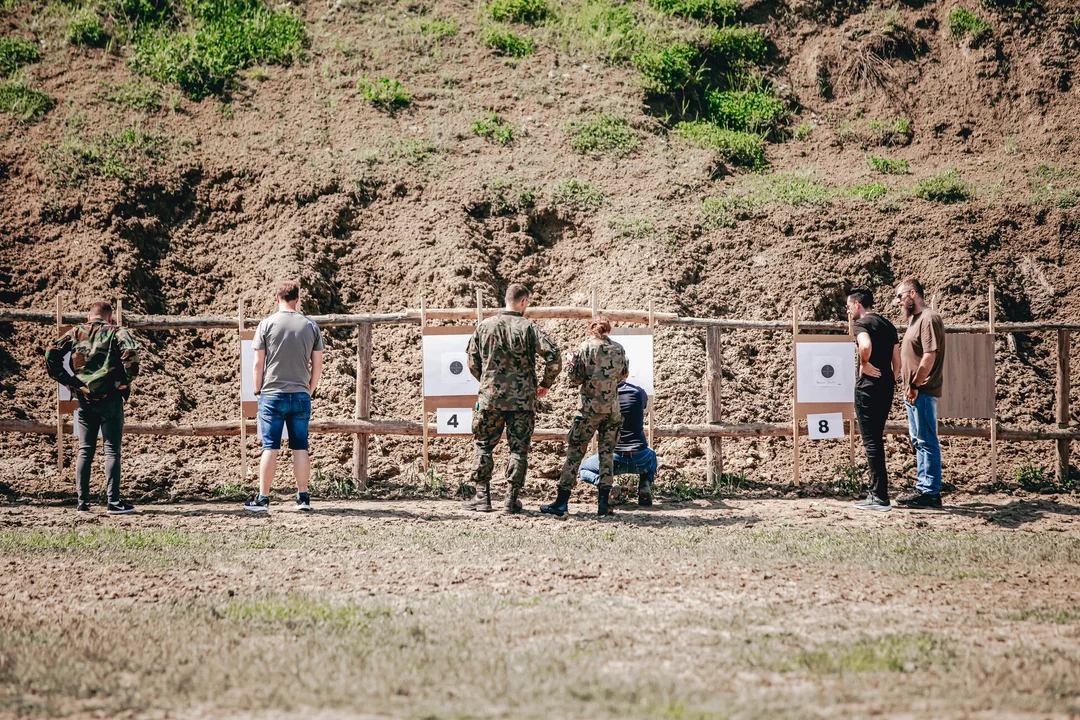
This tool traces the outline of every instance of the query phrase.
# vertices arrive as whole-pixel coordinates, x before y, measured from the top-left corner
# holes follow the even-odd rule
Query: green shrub
[[[762,137],[754,134],[726,129],[706,121],[696,121],[692,122],[681,122],[674,129],[676,136],[697,147],[714,151],[733,164],[759,170],[767,165],[764,150],[764,141]]]
[[[499,54],[506,56],[518,58],[525,57],[532,54],[535,50],[535,43],[532,38],[519,36],[505,28],[494,26],[489,26],[482,29],[482,40]]]
[[[210,95],[223,93],[238,72],[254,64],[275,64],[288,65],[300,58],[308,41],[302,22],[288,9],[271,9],[261,0],[187,0],[191,17],[184,30],[162,27],[154,31],[141,34],[130,62],[136,70],[163,83],[176,83],[187,96],[196,101]]]
[[[915,195],[925,200],[944,203],[953,203],[969,200],[974,194],[974,187],[962,179],[958,169],[950,169],[919,181],[913,189]]]
[[[849,187],[842,189],[839,194],[844,196],[857,198],[862,200],[871,201],[879,199],[887,194],[887,189],[885,185],[879,182],[876,182],[865,185]]]
[[[79,46],[99,47],[103,45],[106,39],[106,34],[101,19],[94,10],[88,7],[83,7],[72,14],[68,21],[64,34],[64,40],[69,44]]]
[[[1043,468],[1032,465],[1025,465],[1015,468],[1015,476],[1020,488],[1028,492],[1039,493],[1053,490],[1053,483],[1048,481],[1047,474]]]
[[[8,80],[0,80],[0,111],[13,115],[19,122],[32,122],[38,120],[55,105],[55,101],[44,92],[27,87],[24,83]]]
[[[700,210],[707,227],[732,226],[739,212],[775,205],[806,206],[830,204],[833,193],[822,184],[810,176],[794,173],[784,173],[772,175],[752,177],[741,185],[728,190],[722,195],[702,200]]]
[[[115,85],[105,83],[95,97],[112,104],[117,105],[135,110],[153,113],[159,111],[162,105],[161,89],[156,86],[138,81],[134,81]]]
[[[511,22],[535,25],[545,20],[551,14],[545,0],[492,0],[487,7],[490,17],[497,22]]]
[[[458,33],[458,25],[455,17],[451,17],[447,19],[436,18],[420,21],[418,28],[420,34],[426,38],[433,41],[439,41],[447,38],[456,36]]]
[[[704,41],[709,57],[728,68],[736,68],[763,63],[767,56],[768,47],[765,37],[759,30],[753,28],[733,27],[722,27],[712,29]]]
[[[626,237],[636,239],[643,239],[654,236],[656,232],[656,226],[654,221],[648,217],[624,216],[611,218],[608,222],[608,227],[614,231],[618,237]]]
[[[784,106],[769,93],[745,91],[720,91],[715,89],[707,91],[705,96],[708,117],[716,124],[729,129],[768,135],[776,129],[785,114]]]
[[[908,161],[903,159],[891,160],[867,154],[865,159],[869,167],[874,170],[883,174],[888,174],[897,175],[908,174],[910,170],[910,165]]]
[[[872,143],[881,146],[893,146],[909,144],[913,136],[910,120],[903,118],[895,118],[890,121],[878,119],[869,120],[868,126]]]
[[[794,129],[792,134],[795,139],[801,141],[808,139],[811,135],[813,131],[813,126],[807,122],[800,122]]]
[[[947,26],[952,37],[958,40],[967,35],[973,46],[991,35],[991,27],[984,20],[974,13],[962,7],[957,7],[950,12],[947,18]]]
[[[0,77],[7,76],[26,64],[37,62],[40,56],[38,45],[32,41],[14,37],[0,36]]]
[[[511,177],[502,177],[496,176],[482,182],[479,189],[478,198],[470,203],[469,212],[475,216],[486,217],[517,214],[524,212],[535,206],[537,191],[531,187],[521,187],[517,180]]]
[[[364,98],[372,105],[383,112],[392,113],[399,109],[408,105],[411,100],[411,96],[399,81],[382,78],[370,81],[365,77],[360,80],[358,86]]]
[[[665,13],[682,17],[699,19],[712,22],[723,23],[734,19],[741,9],[738,0],[648,0],[651,6]]]
[[[654,25],[651,29],[639,20],[631,6],[622,3],[618,0],[582,0],[563,7],[558,17],[558,30],[565,42],[597,55],[611,63],[627,62],[635,52],[652,40],[654,35],[665,32]]]
[[[78,138],[67,138],[57,147],[46,144],[44,150],[45,164],[64,186],[82,182],[93,177],[113,178],[128,182],[143,178],[149,168],[163,158],[167,143],[164,136],[146,131],[136,125],[116,132],[106,132],[85,140]]]
[[[176,9],[183,9],[185,5],[178,3],[176,8],[170,0],[104,0],[99,6],[102,12],[121,33],[128,38],[136,38],[149,29],[158,27],[176,20]]]
[[[560,182],[554,187],[551,198],[552,204],[557,207],[585,213],[593,212],[601,207],[605,201],[605,196],[600,189],[588,182],[574,178],[571,178]]]
[[[608,114],[600,114],[588,120],[568,122],[564,128],[570,135],[569,146],[577,153],[602,153],[625,154],[631,152],[639,146],[640,142],[625,119],[616,115]]]
[[[676,43],[633,55],[632,62],[641,75],[641,84],[646,93],[655,96],[672,96],[689,88],[699,81],[703,72],[703,64],[699,61],[700,49],[688,43]]]
[[[507,122],[490,109],[484,116],[473,121],[472,130],[474,134],[502,145],[509,145],[513,140],[517,127]]]

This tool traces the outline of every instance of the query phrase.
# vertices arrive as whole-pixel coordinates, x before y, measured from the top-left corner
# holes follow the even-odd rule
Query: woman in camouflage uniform
[[[586,340],[582,343],[577,353],[571,354],[567,369],[571,386],[580,386],[580,404],[567,437],[567,455],[559,480],[557,498],[553,503],[541,506],[541,512],[561,516],[565,514],[571,491],[577,481],[579,468],[594,433],[598,435],[598,449],[600,464],[598,515],[612,514],[608,503],[613,480],[613,456],[622,422],[618,397],[618,384],[628,376],[628,362],[623,347],[609,338],[611,324],[607,317],[599,315],[589,321]]]

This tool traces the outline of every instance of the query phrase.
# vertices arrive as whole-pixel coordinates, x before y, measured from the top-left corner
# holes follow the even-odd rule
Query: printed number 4
[[[447,425],[456,428],[459,426],[459,421],[456,413],[452,415],[447,421]]]
[[[819,433],[825,434],[829,432],[829,425],[827,420],[821,419],[818,424]]]

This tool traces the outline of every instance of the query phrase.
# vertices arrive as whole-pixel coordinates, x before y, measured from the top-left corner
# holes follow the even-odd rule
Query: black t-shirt
[[[859,383],[868,383],[893,382],[894,378],[891,363],[894,348],[898,343],[898,335],[895,326],[889,321],[877,313],[868,313],[854,323],[854,332],[857,338],[859,334],[864,332],[869,335],[872,347],[869,363],[882,372],[882,378],[874,378],[867,375],[860,375]]]
[[[648,445],[644,430],[644,415],[648,400],[646,392],[641,388],[626,382],[621,382],[618,386],[618,397],[623,420],[618,443],[615,448],[615,452],[622,455],[632,454],[645,449]]]

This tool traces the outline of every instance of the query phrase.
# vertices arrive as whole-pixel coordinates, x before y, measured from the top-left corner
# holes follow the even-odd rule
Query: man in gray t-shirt
[[[283,427],[288,427],[288,442],[293,454],[293,464],[297,485],[297,510],[311,510],[307,484],[310,476],[310,460],[308,452],[308,428],[311,411],[311,397],[320,379],[324,346],[320,330],[314,322],[297,311],[299,283],[287,281],[279,285],[275,297],[279,306],[278,312],[259,323],[252,345],[254,352],[254,386],[258,401],[258,424],[263,450],[260,466],[260,491],[245,503],[245,509],[257,512],[268,512],[270,487],[276,473],[277,457],[281,444]]]

